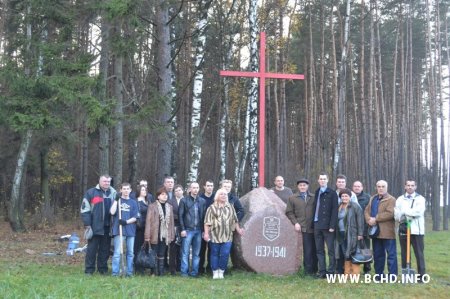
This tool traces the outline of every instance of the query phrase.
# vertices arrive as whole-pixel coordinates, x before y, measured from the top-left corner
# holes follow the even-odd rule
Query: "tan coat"
[[[149,240],[152,245],[158,244],[158,238],[160,226],[160,218],[158,209],[157,202],[156,202],[149,205],[148,208],[146,222],[144,237],[145,240]],[[175,237],[175,233],[173,207],[169,203],[165,203],[166,213],[169,211],[170,215],[168,229],[168,243],[172,242]]]
[[[394,214],[396,199],[391,194],[386,194],[380,202],[378,208],[378,212],[376,217],[376,221],[379,226],[380,232],[377,238],[382,239],[395,239],[395,225]],[[370,218],[372,201],[377,195],[370,197],[370,201],[365,210],[364,214],[367,224]]]

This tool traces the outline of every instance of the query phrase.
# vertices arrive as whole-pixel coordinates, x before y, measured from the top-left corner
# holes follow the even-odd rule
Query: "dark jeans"
[[[409,237],[411,237],[410,241],[413,248],[415,257],[416,257],[417,269],[418,274],[422,275],[425,274],[425,270],[424,249],[424,235],[412,235]],[[401,260],[402,268],[406,268],[406,255],[407,247],[406,236],[399,236],[401,251]]]
[[[383,274],[386,260],[386,254],[387,256],[387,260],[388,270],[389,274],[393,274],[397,275],[398,273],[397,259],[396,244],[396,239],[385,239],[373,238],[372,241],[373,248],[374,262],[375,273],[381,275]]]
[[[205,271],[205,259],[207,262],[206,268],[207,270],[211,269],[211,263],[210,265],[211,259],[211,248],[209,248],[208,243],[202,239],[202,241],[200,251],[199,274],[200,273],[204,273]]]
[[[314,229],[314,234],[317,256],[319,269],[318,270],[320,275],[323,275],[327,273],[330,273],[334,274],[335,270],[335,254],[334,249],[335,233],[331,232],[327,229]],[[325,247],[325,243],[327,247],[329,261],[329,265],[328,269],[326,268]]]
[[[109,227],[105,227],[105,235],[95,235],[88,241],[88,245],[86,253],[85,262],[85,273],[91,274],[95,272],[95,265],[97,261],[97,271],[105,275],[108,271],[108,266],[107,264],[110,253],[111,243],[111,238],[109,235]]]
[[[317,272],[318,268],[318,263],[316,249],[315,241],[314,237],[314,233],[310,233],[302,232],[303,246],[303,263],[305,271],[305,274],[314,274]]]

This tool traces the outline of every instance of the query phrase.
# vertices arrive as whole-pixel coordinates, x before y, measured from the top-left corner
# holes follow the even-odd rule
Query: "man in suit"
[[[326,274],[335,274],[335,250],[334,252],[335,231],[337,222],[338,202],[338,196],[334,190],[327,187],[328,181],[328,175],[324,173],[319,174],[318,182],[320,187],[316,190],[315,195],[316,204],[313,221],[315,242],[319,267],[318,278],[326,278]],[[329,264],[328,268],[326,267],[325,248],[325,243],[327,248],[329,260]]]

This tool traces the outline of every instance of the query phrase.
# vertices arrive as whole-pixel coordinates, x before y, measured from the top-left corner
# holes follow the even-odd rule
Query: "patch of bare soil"
[[[37,230],[29,230],[23,233],[19,233],[13,232],[8,222],[0,222],[0,261],[12,264],[19,262],[33,262],[39,264],[46,263],[59,264],[79,264],[84,262],[85,253],[75,253],[74,256],[67,256],[66,253],[68,239],[61,241],[60,237],[64,235],[69,235],[75,232],[80,238],[80,247],[84,246],[86,242],[83,238],[84,230],[81,224],[77,222],[69,223],[62,223],[58,224],[53,227],[49,227]]]

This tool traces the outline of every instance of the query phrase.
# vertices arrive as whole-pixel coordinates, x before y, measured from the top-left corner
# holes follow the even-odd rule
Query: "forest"
[[[282,175],[291,188],[299,177],[309,178],[314,189],[319,172],[330,173],[330,186],[338,173],[346,174],[350,185],[354,180],[362,181],[367,192],[373,193],[376,181],[384,178],[389,184],[389,194],[400,196],[407,178],[416,179],[419,193],[426,197],[433,220],[433,230],[448,230],[449,144],[450,51],[449,44],[450,0],[440,0],[150,0],[2,0],[0,6],[0,201],[4,218],[16,232],[25,230],[27,225],[52,225],[59,219],[76,219],[84,192],[98,182],[99,175],[110,173],[116,186],[125,181],[135,186],[141,178],[148,180],[150,192],[155,192],[168,174],[184,186],[191,181],[232,179],[240,196],[258,186],[258,126],[265,130],[265,186],[272,186],[275,175]],[[266,79],[264,92],[266,100],[265,123],[258,124],[259,79],[220,76],[220,70],[258,72],[260,32],[266,32],[265,65],[266,72],[304,74],[304,80]]]

